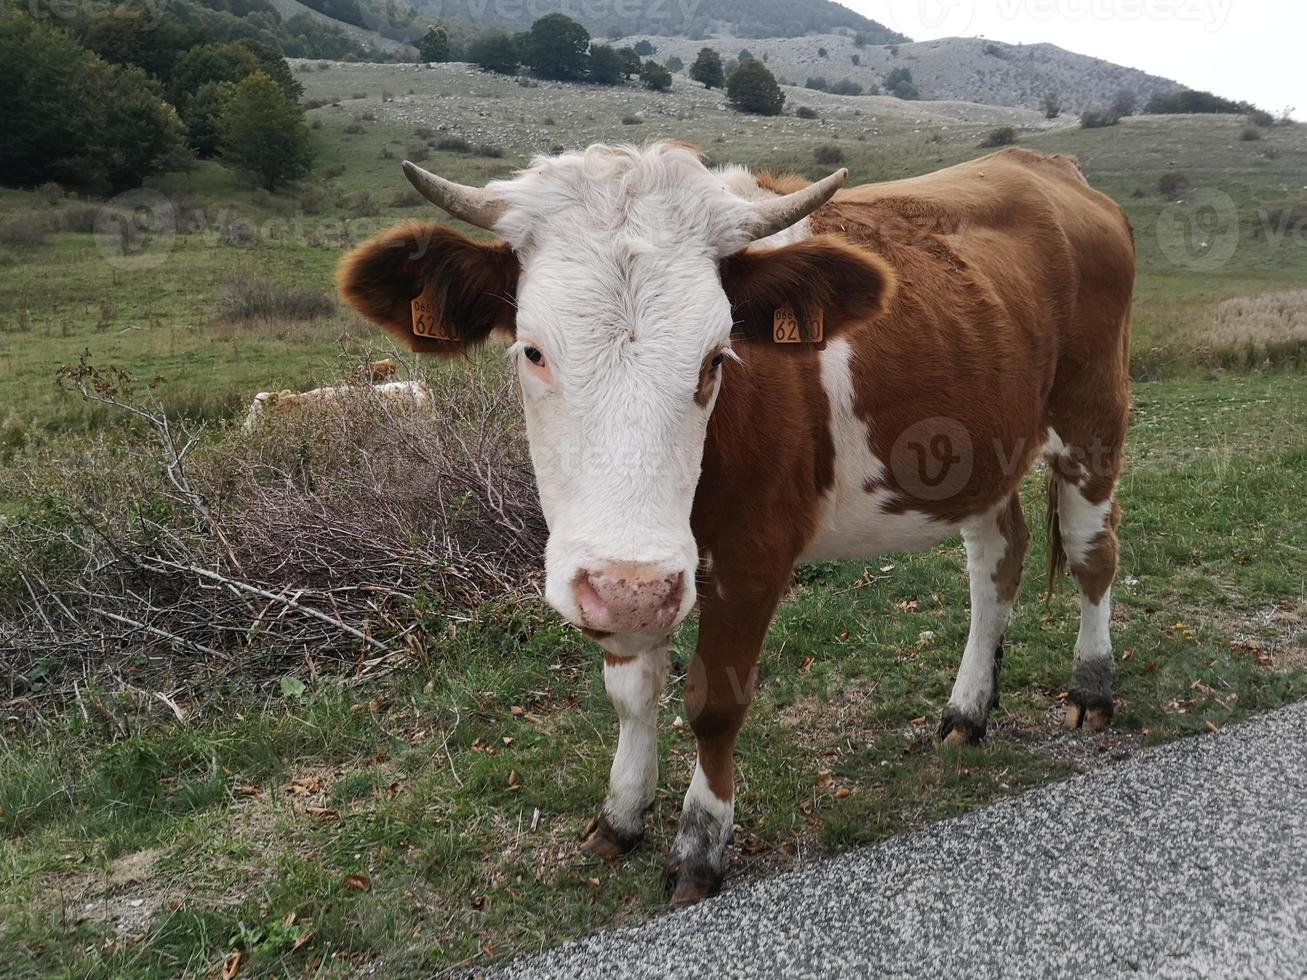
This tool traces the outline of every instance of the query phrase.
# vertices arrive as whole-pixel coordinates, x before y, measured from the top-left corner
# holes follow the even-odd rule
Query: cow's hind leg
[[[998,704],[1003,635],[1008,623],[1020,580],[1029,537],[1018,496],[1014,493],[1011,498],[992,511],[967,523],[963,529],[970,583],[971,609],[970,631],[955,684],[937,731],[938,737],[950,743],[961,744],[976,742],[984,736],[990,711]]]
[[[1112,494],[1113,483],[1088,478],[1080,467],[1066,457],[1055,461],[1053,484],[1062,550],[1079,592],[1081,620],[1075,648],[1072,684],[1069,688],[1065,724],[1070,729],[1082,728],[1103,732],[1114,714],[1113,694],[1115,669],[1110,632],[1111,587],[1117,568],[1119,547],[1116,533],[1121,511]]]
[[[605,638],[604,671],[605,686],[619,718],[619,738],[610,774],[608,792],[601,810],[585,830],[583,849],[597,856],[611,858],[626,854],[643,839],[645,814],[653,802],[658,779],[657,736],[657,716],[660,698],[667,678],[670,636],[655,639],[616,637]]]

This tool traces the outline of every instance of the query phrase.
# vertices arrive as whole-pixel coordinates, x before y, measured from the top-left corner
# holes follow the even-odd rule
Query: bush
[[[656,48],[648,39],[642,39],[633,46],[634,53],[641,58],[648,58],[653,56],[656,52]]]
[[[426,63],[437,62],[446,62],[450,60],[450,48],[448,32],[442,27],[432,25],[428,28],[425,34],[418,44],[419,60]]]
[[[1119,125],[1120,117],[1111,109],[1097,109],[1095,110],[1087,110],[1082,113],[1080,119],[1081,128],[1088,129],[1105,128]]]
[[[1248,125],[1243,128],[1240,136],[1241,140],[1247,142],[1261,141],[1263,137],[1262,130],[1255,125]]]
[[[483,71],[505,74],[515,74],[521,62],[522,56],[514,40],[503,31],[492,31],[481,35],[470,44],[467,51],[467,60],[476,65]]]
[[[1040,106],[1044,114],[1046,119],[1052,120],[1057,118],[1061,115],[1062,109],[1060,94],[1054,90],[1050,90],[1041,97]]]
[[[466,153],[471,151],[471,146],[467,141],[459,137],[453,136],[446,136],[436,141],[434,145],[435,149],[446,152],[459,152]]]
[[[427,126],[419,126],[414,129],[414,135],[420,139],[425,140],[429,140],[435,137],[435,130]]]
[[[44,244],[46,240],[47,226],[43,219],[35,218],[20,218],[7,221],[0,225],[0,245],[16,247],[34,247]]]
[[[1147,104],[1146,110],[1148,114],[1246,114],[1252,107],[1247,103],[1236,102],[1219,97],[1209,92],[1187,90],[1178,93],[1154,95]]]
[[[850,61],[852,65],[856,66],[860,66],[861,62],[860,55],[856,53],[850,56]]]
[[[816,109],[808,106],[800,106],[795,111],[796,117],[804,119],[818,119],[819,115]]]
[[[817,76],[815,77],[810,77],[805,80],[804,87],[812,90],[826,92],[829,88],[829,82],[823,77]]]
[[[818,47],[817,52],[818,56],[822,58],[828,58],[828,50],[824,47]]]
[[[1170,200],[1175,200],[1185,193],[1191,186],[1188,176],[1182,172],[1175,171],[1164,174],[1158,180],[1158,190],[1160,194]]]
[[[424,143],[416,143],[407,147],[405,151],[405,159],[416,163],[424,161],[429,157],[429,147]]]
[[[35,192],[45,204],[52,206],[58,203],[64,199],[67,193],[61,185],[53,181],[48,181],[41,184],[35,188]]]
[[[219,287],[217,298],[217,308],[220,316],[228,320],[308,320],[331,315],[335,310],[335,304],[330,296],[319,291],[296,286],[279,285],[263,278],[243,276],[229,281]]]
[[[1005,126],[994,129],[979,145],[983,148],[995,148],[1013,145],[1018,141],[1018,131],[1013,126]]]
[[[842,149],[836,145],[822,145],[813,149],[813,156],[816,163],[826,166],[832,166],[840,164],[844,162],[844,155]]]
[[[664,65],[669,72],[676,73],[684,70],[685,66],[683,60],[676,56],[672,56],[665,60]]]
[[[589,54],[589,71],[588,80],[593,83],[604,85],[615,85],[621,82],[624,76],[624,59],[613,47],[596,44],[591,46]]]
[[[504,157],[505,152],[501,147],[491,144],[480,144],[475,147],[474,155],[485,158],[498,159]]]
[[[644,120],[640,117],[635,115],[624,115],[621,120],[622,125],[627,125],[627,126],[643,124]]]
[[[238,82],[222,113],[214,120],[223,161],[257,175],[265,189],[271,191],[285,181],[297,179],[307,173],[311,165],[312,151],[308,130],[303,113],[266,74],[260,71]]]
[[[415,190],[400,191],[391,201],[391,206],[399,208],[410,208],[422,206],[426,200]]]
[[[366,132],[366,128],[361,122],[356,122],[346,125],[342,130],[345,135],[360,135]]]
[[[913,80],[911,69],[904,67],[898,67],[889,72],[886,76],[884,82],[884,89],[890,95],[905,100],[917,100],[920,96],[919,91]]]
[[[1111,105],[1111,109],[1120,119],[1135,115],[1138,109],[1139,100],[1138,96],[1133,90],[1123,89],[1116,94]]]
[[[1257,127],[1266,128],[1272,127],[1275,123],[1275,118],[1271,113],[1255,108],[1249,114],[1249,121]]]
[[[707,89],[722,88],[725,83],[725,79],[721,56],[716,50],[706,47],[700,49],[695,61],[691,66],[689,72],[690,78],[703,84]]]
[[[743,62],[731,75],[727,83],[728,102],[738,111],[762,115],[778,115],[783,107],[785,96],[780,90],[774,77],[761,61],[750,59]]]
[[[848,79],[843,79],[830,85],[829,92],[833,94],[847,96],[859,96],[863,94],[863,86]]]
[[[648,89],[655,91],[665,91],[671,88],[672,82],[672,76],[669,70],[651,59],[643,64],[640,74],[641,83]]]

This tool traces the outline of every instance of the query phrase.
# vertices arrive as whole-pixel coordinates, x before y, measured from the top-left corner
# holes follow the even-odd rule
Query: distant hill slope
[[[739,37],[800,37],[809,33],[832,34],[842,29],[864,33],[871,44],[903,42],[908,38],[840,4],[827,0],[655,0],[641,3],[577,3],[573,0],[533,0],[529,3],[498,3],[476,0],[415,0],[415,4],[424,14],[444,20],[461,21],[477,27],[496,26],[523,30],[539,17],[558,10],[581,22],[595,37],[648,34],[694,38],[727,33]],[[345,2],[349,0],[322,0],[322,2]]]
[[[337,28],[349,38],[362,45],[369,45],[389,54],[406,58],[416,58],[416,49],[411,45],[403,41],[381,35],[374,30],[335,18],[297,0],[267,0],[285,20],[300,14],[305,15],[320,23]],[[367,18],[360,18],[365,24]]]
[[[652,38],[660,62],[675,54],[688,64],[704,45],[718,49],[724,58],[734,58],[744,46],[756,57],[764,58],[774,75],[793,84],[803,85],[808,78],[821,77],[832,83],[846,78],[868,88],[882,84],[887,72],[900,67],[909,69],[923,99],[952,100],[1037,109],[1044,92],[1058,91],[1065,114],[1105,105],[1123,88],[1136,93],[1142,105],[1152,94],[1182,91],[1185,85],[1106,61],[1069,52],[1051,44],[1012,45],[975,38],[955,38],[903,44],[856,47],[850,37],[829,35],[797,38],[742,39],[728,36],[700,41],[669,37]]]

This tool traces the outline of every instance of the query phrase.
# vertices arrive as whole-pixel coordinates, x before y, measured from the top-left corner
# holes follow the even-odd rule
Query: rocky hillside
[[[967,101],[993,105],[1037,109],[1045,92],[1056,91],[1067,114],[1107,104],[1122,90],[1133,91],[1142,103],[1155,93],[1172,93],[1185,87],[1175,82],[1098,59],[1076,54],[1050,44],[1012,45],[975,38],[955,38],[912,43],[856,46],[852,37],[837,35],[790,38],[744,39],[737,37],[722,37],[699,41],[669,37],[653,37],[659,62],[676,55],[688,66],[701,46],[715,47],[725,59],[737,57],[742,48],[765,61],[779,79],[801,86],[810,78],[824,78],[829,84],[848,79],[873,92],[894,68],[908,68],[922,99]]]

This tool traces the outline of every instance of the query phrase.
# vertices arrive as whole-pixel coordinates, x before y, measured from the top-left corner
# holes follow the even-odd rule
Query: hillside
[[[577,4],[564,0],[536,0],[528,4],[489,4],[482,0],[417,0],[415,6],[435,19],[464,22],[479,27],[496,26],[523,30],[539,17],[559,10],[579,21],[596,37],[642,34],[696,38],[719,35],[754,38],[763,37],[801,37],[808,34],[832,34],[842,29],[864,33],[869,44],[894,43],[909,40],[904,36],[831,0],[701,0],[695,4],[673,0],[644,4]]]
[[[406,60],[416,58],[416,49],[406,42],[382,35],[376,31],[337,19],[297,0],[267,0],[284,20],[302,16],[329,29],[334,28],[351,40],[364,47],[372,47],[393,56]]]
[[[811,77],[824,77],[830,84],[846,78],[872,92],[890,70],[901,67],[909,69],[922,99],[967,101],[993,105],[1037,109],[1044,92],[1058,91],[1066,114],[1106,104],[1123,88],[1134,92],[1143,103],[1152,95],[1183,90],[1179,83],[1102,60],[1073,53],[1050,44],[1010,45],[978,38],[956,38],[901,44],[856,46],[851,37],[833,35],[743,41],[735,36],[699,41],[670,37],[653,37],[659,62],[676,55],[688,65],[704,44],[718,49],[725,58],[735,58],[743,46],[764,61],[778,78],[800,86]]]

